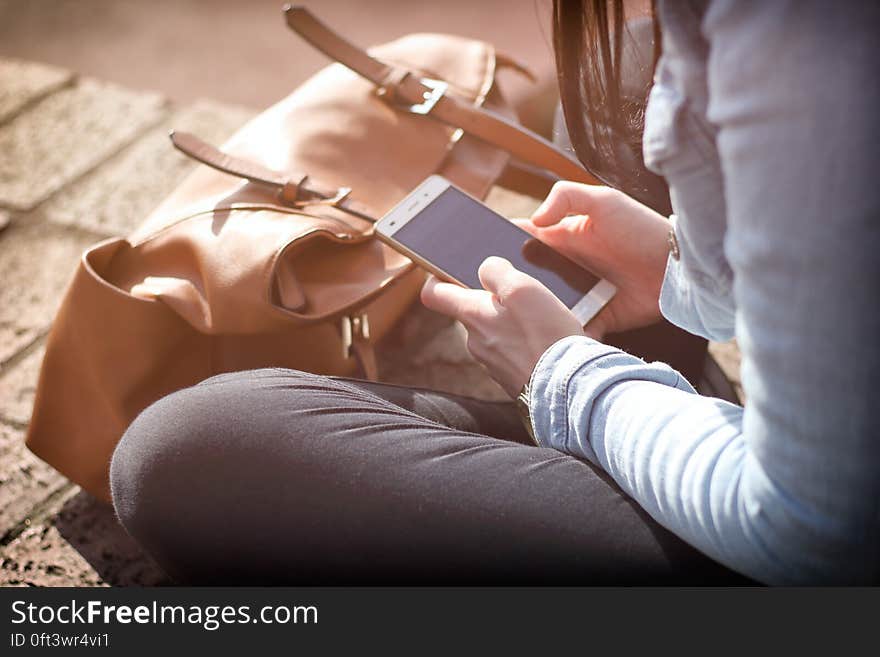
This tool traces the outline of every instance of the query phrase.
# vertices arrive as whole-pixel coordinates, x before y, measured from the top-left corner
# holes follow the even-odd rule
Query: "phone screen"
[[[482,204],[476,201],[454,187],[450,186],[396,231],[393,235],[394,239],[467,286],[476,289],[483,289],[476,272],[485,258],[494,255],[506,258],[518,269],[538,279],[571,309],[600,281],[597,277]]]

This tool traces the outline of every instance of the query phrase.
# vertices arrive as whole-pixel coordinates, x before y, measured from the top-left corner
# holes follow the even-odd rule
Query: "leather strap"
[[[321,203],[327,204],[371,222],[376,222],[369,209],[349,198],[350,188],[333,188],[317,183],[304,174],[287,175],[254,162],[228,154],[190,133],[171,130],[169,136],[174,147],[186,155],[204,164],[222,172],[249,180],[249,181],[276,189],[281,202],[287,205],[298,206]]]
[[[378,362],[373,344],[367,339],[358,336],[354,338],[351,346],[352,352],[361,368],[364,378],[371,381],[379,381],[379,377]]]
[[[495,184],[508,189],[538,199],[546,198],[557,178],[545,169],[531,166],[515,160],[510,162],[497,180]]]
[[[359,315],[342,315],[339,324],[343,358],[348,359],[353,356],[360,366],[363,375],[367,380],[378,381],[378,362],[373,344],[371,340],[369,317],[365,314]]]
[[[445,93],[447,83],[423,79],[413,72],[379,61],[338,35],[317,19],[305,7],[286,5],[285,10],[286,20],[290,27],[312,45],[331,58],[343,64],[377,86],[382,97],[389,103],[412,112],[429,115],[435,119],[461,129],[479,139],[508,152],[518,159],[551,171],[565,179],[591,184],[600,184],[599,180],[584,168],[581,163],[558,149],[551,143],[535,133],[489,110],[466,103]]]

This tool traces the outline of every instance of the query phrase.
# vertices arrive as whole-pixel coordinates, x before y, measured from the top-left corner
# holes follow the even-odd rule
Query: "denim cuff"
[[[569,336],[559,340],[546,350],[539,360],[531,376],[529,405],[535,437],[539,445],[573,454],[569,433],[569,388],[571,380],[576,373],[580,383],[591,376],[590,363],[610,354],[619,353],[618,349],[601,343],[585,336]],[[592,450],[581,444],[579,451],[587,451],[582,455],[598,465],[598,460]],[[595,373],[601,378],[602,373]]]
[[[693,331],[695,326],[700,324],[690,292],[690,288],[688,278],[684,270],[680,256],[676,258],[670,250],[668,257],[660,294],[659,303],[661,314],[670,322],[683,329]],[[681,247],[676,230],[677,217],[673,214],[669,218],[671,229],[676,236],[676,241],[679,251]]]
[[[674,258],[670,252],[668,257],[659,300],[660,311],[664,318],[679,327],[689,330],[695,324],[699,324],[699,319],[694,309],[694,305],[690,298],[690,288],[680,260]]]
[[[688,269],[687,243],[679,237],[677,238],[680,257],[676,259],[671,252],[668,257],[659,300],[661,314],[669,321],[680,328],[710,340],[723,341],[733,338],[734,328],[735,306],[729,289],[725,289],[720,286],[712,287],[709,281],[698,282],[694,280],[700,275]],[[678,237],[675,214],[669,218],[673,229]]]

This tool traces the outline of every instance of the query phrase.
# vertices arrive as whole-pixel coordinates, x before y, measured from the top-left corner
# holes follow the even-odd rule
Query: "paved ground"
[[[21,441],[31,413],[32,399],[47,329],[82,248],[109,235],[126,235],[193,166],[171,149],[165,137],[170,126],[195,131],[212,141],[221,141],[253,114],[255,110],[208,101],[174,104],[154,93],[144,93],[76,75],[64,69],[0,58],[0,585],[147,585],[169,583],[161,571],[143,554],[119,526],[110,507],[92,498],[27,451]],[[385,380],[468,393],[486,398],[501,398],[503,394],[466,354],[461,327],[417,307],[382,348]],[[536,206],[533,200],[495,190],[490,202],[503,213],[522,216]],[[716,345],[728,374],[735,377],[738,367],[735,345]]]

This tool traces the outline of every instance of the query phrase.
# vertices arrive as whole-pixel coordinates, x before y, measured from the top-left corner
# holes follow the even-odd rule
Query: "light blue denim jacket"
[[[539,442],[599,464],[660,523],[717,561],[760,581],[776,584],[878,582],[880,572],[880,162],[880,3],[682,1],[660,2],[663,49],[647,108],[644,145],[646,164],[669,181],[681,258],[669,259],[660,301],[663,314],[682,328],[717,341],[737,336],[741,352],[746,408],[699,395],[679,374],[663,363],[650,364],[588,338],[571,336],[556,343],[541,358],[530,381],[533,421]]]

